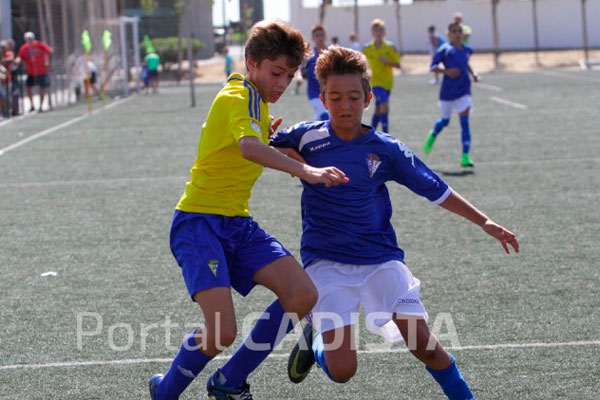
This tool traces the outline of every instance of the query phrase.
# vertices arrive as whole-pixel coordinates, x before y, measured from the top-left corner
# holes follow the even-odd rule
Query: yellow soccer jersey
[[[248,200],[249,202],[252,187],[262,172],[263,166],[243,158],[238,142],[241,138],[250,136],[259,138],[264,144],[268,143],[270,122],[268,111],[268,103],[261,98],[256,87],[240,74],[235,73],[230,76],[226,85],[220,90],[212,104],[205,123],[203,124],[196,159],[190,173],[191,179],[186,184],[185,191],[177,204],[176,209],[188,212],[217,214],[228,216],[250,216]]]
[[[363,51],[369,63],[372,73],[371,84],[373,87],[378,86],[385,88],[387,90],[391,90],[393,86],[393,72],[392,67],[383,63],[380,59],[382,55],[390,61],[395,62],[400,62],[401,55],[396,50],[393,44],[387,41],[383,42],[380,48],[376,48],[374,41],[372,41],[364,47]]]

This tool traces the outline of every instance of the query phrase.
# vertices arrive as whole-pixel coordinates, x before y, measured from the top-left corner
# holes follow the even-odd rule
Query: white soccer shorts
[[[446,101],[440,100],[439,103],[441,111],[441,117],[444,119],[450,119],[452,112],[455,111],[459,114],[463,112],[467,109],[473,107],[473,104],[471,96],[467,94],[457,99],[450,101]]]
[[[317,121],[321,120],[321,116],[323,113],[327,113],[327,111],[323,103],[319,97],[311,99],[309,99],[309,101],[313,109],[313,113],[314,113],[313,118],[316,122]]]
[[[312,323],[316,330],[321,333],[346,326],[356,324],[360,305],[364,308],[368,329],[382,335],[389,343],[402,340],[399,332],[392,320],[394,313],[420,317],[428,319],[428,315],[420,299],[420,281],[414,277],[406,265],[396,260],[374,265],[351,265],[320,259],[311,264],[306,270],[318,290],[319,298],[312,312]]]

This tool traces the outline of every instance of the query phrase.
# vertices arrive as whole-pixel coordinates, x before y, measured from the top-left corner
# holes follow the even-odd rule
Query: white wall
[[[435,25],[439,33],[444,34],[447,26],[456,10],[463,13],[465,23],[473,29],[471,44],[477,50],[490,50],[493,46],[491,0],[448,0],[444,1],[421,1],[408,5],[401,5],[402,49],[406,52],[426,52],[426,30],[429,25]],[[583,45],[582,33],[581,0],[537,0],[538,20],[538,34],[540,48],[579,48]],[[497,9],[500,40],[500,48],[506,50],[534,48],[532,9],[531,0],[501,0]],[[388,39],[399,45],[397,29],[395,4],[360,7],[359,22],[359,40],[363,43],[370,41],[370,22],[375,18],[381,18],[386,22]],[[335,7],[327,9],[325,21],[328,37],[339,36],[341,44],[348,44],[348,33],[353,30],[354,23],[352,7]],[[318,8],[302,8],[302,0],[290,0],[290,22],[310,38],[311,26],[318,22]],[[587,0],[587,13],[588,41],[590,47],[600,47],[600,0]]]

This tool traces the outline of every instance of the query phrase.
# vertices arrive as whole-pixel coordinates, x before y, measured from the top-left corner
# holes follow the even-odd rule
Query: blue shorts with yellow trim
[[[376,86],[371,89],[375,98],[376,106],[378,106],[383,103],[387,103],[389,102],[389,98],[391,91],[384,88],[380,86]]]
[[[247,295],[256,284],[253,280],[255,273],[263,267],[280,258],[291,255],[276,238],[267,233],[250,217],[230,217],[214,214],[192,213],[176,210],[173,219],[170,236],[170,244],[171,250],[181,269],[186,286],[191,297],[197,292],[216,287],[232,287],[243,296]]]

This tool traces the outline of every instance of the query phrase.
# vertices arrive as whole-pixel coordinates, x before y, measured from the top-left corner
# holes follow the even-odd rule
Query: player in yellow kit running
[[[383,132],[389,132],[388,116],[389,110],[389,98],[393,84],[393,68],[401,68],[400,59],[401,57],[394,45],[385,39],[385,33],[386,33],[384,21],[380,19],[376,19],[372,21],[371,28],[373,40],[364,47],[363,51],[368,61],[372,74],[371,82],[373,94],[375,98],[376,108],[372,120],[372,128],[377,129],[378,122],[381,122]]]

